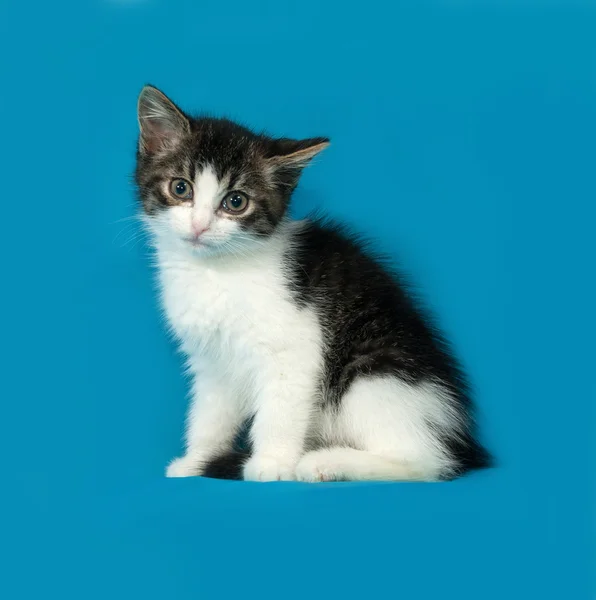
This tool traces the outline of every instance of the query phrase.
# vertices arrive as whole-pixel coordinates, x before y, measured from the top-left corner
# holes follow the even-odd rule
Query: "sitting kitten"
[[[186,356],[194,384],[186,434],[186,454],[170,463],[166,475],[174,477],[202,475],[259,481],[296,480],[311,482],[338,480],[447,480],[490,463],[488,454],[474,438],[471,405],[461,371],[444,342],[422,316],[395,277],[340,228],[316,220],[290,221],[285,214],[303,167],[329,144],[327,139],[275,139],[252,132],[227,120],[188,117],[158,90],[147,85],[140,94],[137,111],[140,125],[136,179],[147,223],[156,248],[163,303],[169,323]],[[244,425],[250,425],[251,453],[243,454],[233,449],[236,437]]]

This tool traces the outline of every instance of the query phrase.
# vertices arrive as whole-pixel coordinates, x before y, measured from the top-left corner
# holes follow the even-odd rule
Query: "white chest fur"
[[[168,321],[186,354],[190,357],[208,358],[214,368],[236,380],[250,378],[272,357],[287,355],[293,356],[294,368],[307,370],[310,376],[320,368],[321,346],[321,331],[314,311],[298,307],[292,299],[283,273],[282,248],[273,244],[268,248],[243,257],[197,258],[189,254],[158,250],[162,299]]]

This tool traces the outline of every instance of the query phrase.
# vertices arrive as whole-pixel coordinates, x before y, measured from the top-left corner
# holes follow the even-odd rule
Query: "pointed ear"
[[[295,169],[300,169],[306,166],[313,157],[326,148],[327,148],[330,142],[328,138],[320,137],[301,140],[294,140],[286,138],[275,139],[270,141],[268,152],[268,160],[271,165],[282,167],[287,167]]]
[[[188,119],[177,106],[156,88],[148,85],[143,88],[139,96],[137,110],[140,133],[139,148],[141,152],[154,153],[175,147],[186,134],[190,133],[190,124]]]

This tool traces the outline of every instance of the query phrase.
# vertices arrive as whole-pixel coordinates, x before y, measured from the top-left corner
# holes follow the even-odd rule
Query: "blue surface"
[[[6,598],[331,598],[584,599],[593,587],[594,355],[593,245],[596,190],[596,9],[587,3],[345,2],[126,2],[4,2],[0,7],[2,227],[2,370],[0,388],[3,500],[1,597]],[[178,451],[186,394],[178,357],[159,321],[147,251],[128,218],[135,210],[130,178],[136,134],[135,97],[145,81],[161,87],[184,107],[226,114],[275,133],[297,136],[329,135],[334,143],[305,175],[294,204],[297,215],[319,206],[378,240],[379,247],[401,259],[454,341],[475,383],[486,441],[500,461],[500,468],[448,484],[253,484],[162,478],[164,466]]]

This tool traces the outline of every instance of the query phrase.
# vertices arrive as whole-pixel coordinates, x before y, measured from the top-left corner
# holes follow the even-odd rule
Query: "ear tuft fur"
[[[141,152],[156,153],[176,146],[184,136],[190,132],[189,120],[179,108],[164,94],[155,87],[147,85],[142,90],[139,96],[137,112],[140,130],[140,137],[139,148]]]

